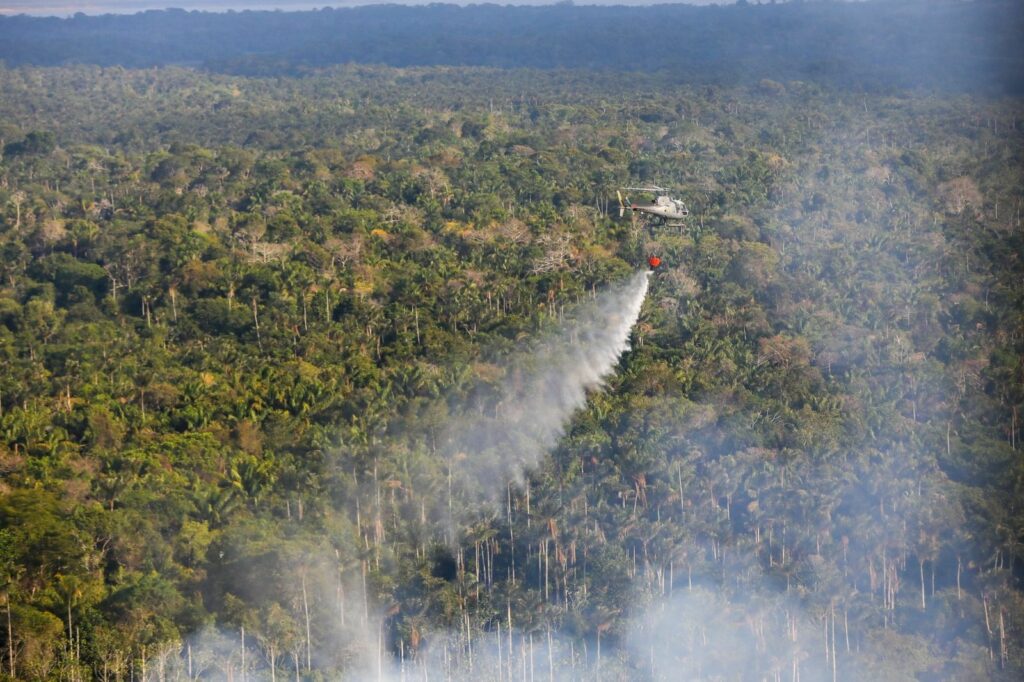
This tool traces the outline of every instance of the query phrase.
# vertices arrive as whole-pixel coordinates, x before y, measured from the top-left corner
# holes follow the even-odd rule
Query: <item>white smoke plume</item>
[[[335,564],[326,555],[305,567],[310,599],[289,594],[274,594],[286,607],[276,606],[273,600],[250,616],[247,627],[240,623],[204,630],[150,652],[138,675],[146,680],[242,679],[251,680],[286,680],[312,671],[345,669],[355,679],[398,681],[408,679],[494,680],[520,678],[583,679],[600,670],[610,671],[615,661],[572,641],[553,630],[523,632],[510,611],[506,624],[480,634],[479,623],[467,623],[462,630],[425,632],[425,642],[418,651],[406,651],[389,640],[390,617],[386,605],[377,604],[367,588],[365,563],[359,580],[342,580]],[[585,404],[587,392],[599,389],[627,348],[649,286],[649,272],[641,272],[570,311],[569,317],[535,343],[514,354],[503,377],[492,385],[480,386],[456,413],[438,443],[440,454],[447,458],[452,484],[462,490],[460,497],[493,508],[510,483],[518,483],[559,442],[574,412]],[[439,513],[453,531],[479,511],[462,504]],[[235,588],[252,592],[270,587],[249,585],[255,578],[241,568]],[[299,568],[281,568],[281,574],[295,575]],[[312,637],[305,617],[314,623]]]
[[[508,482],[520,483],[526,471],[536,466],[541,459],[560,439],[573,413],[584,405],[588,391],[598,389],[629,345],[630,332],[638,317],[649,285],[649,272],[639,272],[626,282],[602,292],[592,301],[576,309],[572,320],[564,323],[527,352],[522,353],[498,385],[478,397],[475,405],[453,421],[442,439],[443,452],[449,457],[451,478],[473,500],[492,503],[499,499]]]

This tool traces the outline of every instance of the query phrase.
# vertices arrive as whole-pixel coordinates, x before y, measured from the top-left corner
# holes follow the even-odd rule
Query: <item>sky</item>
[[[190,10],[203,10],[218,11],[252,9],[277,9],[306,10],[328,6],[341,7],[391,2],[398,4],[426,4],[439,0],[322,0],[318,1],[302,0],[0,0],[0,15],[28,14],[65,16],[81,12],[86,14],[127,13],[172,7]],[[642,5],[672,2],[691,4],[731,4],[734,0],[577,0],[575,4]],[[442,0],[456,4],[464,4],[490,2],[497,4],[553,4],[556,0]]]

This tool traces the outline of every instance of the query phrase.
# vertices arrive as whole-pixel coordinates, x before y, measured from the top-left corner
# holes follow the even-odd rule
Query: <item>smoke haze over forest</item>
[[[549,680],[1023,680],[1024,674],[1024,29],[1019,2],[813,2],[716,6],[379,6],[292,12],[158,12],[92,16],[149,2],[31,3],[92,8],[88,17],[0,16],[0,680],[358,679]],[[666,195],[687,204],[686,219],[666,224],[631,209]]]

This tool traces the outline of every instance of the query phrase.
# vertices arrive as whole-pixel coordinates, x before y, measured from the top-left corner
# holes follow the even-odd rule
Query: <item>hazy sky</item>
[[[318,2],[307,0],[0,0],[0,15],[23,14],[64,16],[80,12],[88,14],[119,13],[130,13],[151,9],[161,9],[172,7],[187,9],[202,9],[220,11],[231,9],[310,9],[328,6],[340,7],[393,2],[399,4],[425,4],[439,0],[322,0]],[[641,5],[672,2],[694,4],[730,4],[735,0],[576,0],[576,4]],[[553,4],[554,0],[442,0],[456,4],[480,3],[490,1],[496,4]]]

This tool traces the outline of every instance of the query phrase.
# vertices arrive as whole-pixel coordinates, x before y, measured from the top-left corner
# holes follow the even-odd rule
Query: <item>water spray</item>
[[[614,368],[619,358],[629,347],[630,332],[638,317],[649,286],[650,271],[637,273],[626,282],[608,289],[574,311],[573,319],[542,339],[537,345],[518,357],[494,392],[496,399],[484,413],[468,411],[449,426],[443,442],[450,464],[452,479],[472,498],[479,502],[496,502],[504,492],[507,482],[521,483],[524,477],[561,438],[574,412],[585,404],[588,391],[597,390]]]

